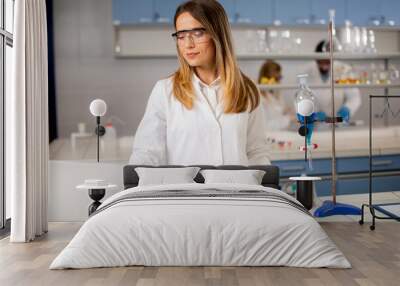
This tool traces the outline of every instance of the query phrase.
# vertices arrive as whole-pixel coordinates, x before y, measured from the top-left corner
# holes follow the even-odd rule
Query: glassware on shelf
[[[349,84],[360,84],[360,77],[358,71],[353,67],[355,66],[351,65],[347,73],[347,79]]]
[[[353,52],[352,30],[352,25],[350,21],[346,19],[345,23],[345,27],[341,30],[340,35],[341,40],[343,47],[343,51],[347,53]]]
[[[278,30],[272,29],[268,31],[268,35],[269,51],[276,53],[288,53],[295,54],[299,52],[302,43],[302,39],[299,37],[293,37],[291,31],[289,30]]]
[[[389,84],[391,83],[389,71],[385,70],[380,70],[378,74],[379,74],[378,79],[377,85],[378,84]]]
[[[269,52],[268,44],[267,39],[267,34],[266,30],[265,30],[260,29],[256,31],[257,35],[257,52],[261,53],[265,53]]]
[[[278,31],[273,29],[268,31],[268,39],[271,51],[275,52],[275,53],[279,52],[278,32]]]
[[[293,38],[293,44],[292,53],[296,53],[296,54],[300,52],[301,50],[302,39],[299,37],[295,37],[297,38]]]
[[[395,82],[397,83],[399,81],[400,77],[400,72],[398,68],[393,64],[389,65],[389,70],[390,78],[392,83]]]
[[[360,73],[360,83],[363,84],[370,84],[371,82],[369,78],[369,74],[368,71],[364,70],[363,69]]]
[[[370,78],[370,71],[368,68],[368,64],[358,64],[357,67],[357,71],[360,85],[361,84],[369,84],[371,83]]]
[[[292,50],[293,44],[292,37],[291,39],[291,34],[290,30],[282,30],[280,34],[280,45],[281,45],[280,49],[281,49],[283,53],[289,53],[293,52]]]
[[[370,66],[370,82],[373,84],[378,84],[379,82],[379,73],[378,68],[375,63],[371,63]]]
[[[381,64],[377,65],[373,63],[370,65],[371,75],[371,83],[374,84],[390,84],[391,82],[390,75],[389,71],[384,68],[383,64]]]
[[[376,53],[377,51],[375,44],[375,32],[365,27],[361,27],[353,26],[350,21],[345,21],[345,27],[341,29],[340,33],[340,37],[343,47],[343,51],[347,53]]]
[[[354,26],[352,30],[353,46],[353,53],[358,53],[362,52],[361,45],[361,31],[360,27]]]
[[[372,30],[368,30],[368,47],[367,49],[368,53],[376,53],[377,51],[375,44],[375,32]]]
[[[360,32],[360,50],[363,54],[364,53],[368,52],[368,43],[369,45],[368,38],[368,31],[366,27],[361,27]]]
[[[247,30],[246,33],[246,46],[247,52],[252,53],[265,53],[269,52],[269,49],[267,39],[267,34],[266,30],[258,29],[260,30]]]
[[[246,48],[247,52],[252,53],[254,53],[255,52],[257,47],[256,46],[256,35],[254,30],[247,30],[246,33]]]

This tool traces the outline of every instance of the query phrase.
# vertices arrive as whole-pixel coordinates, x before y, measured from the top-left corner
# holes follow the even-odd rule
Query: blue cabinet
[[[388,21],[394,21],[395,26],[400,26],[400,1],[398,0],[381,0],[381,13],[384,17],[387,24]]]
[[[273,13],[273,9],[272,0],[254,0],[250,1],[242,0],[237,0],[236,5],[236,9],[235,22],[240,23],[245,23],[266,24],[270,24],[273,22],[272,17]]]
[[[154,0],[154,18],[155,22],[164,23],[173,23],[173,20],[177,7],[184,1],[180,0]]]
[[[231,23],[235,21],[235,16],[236,12],[235,3],[237,1],[233,0],[219,0],[220,4],[223,6],[227,14],[229,22],[231,22]]]
[[[277,0],[275,2],[274,19],[279,21],[285,25],[308,24],[309,22],[311,9],[311,0],[298,0],[294,1],[290,0]]]
[[[339,179],[337,182],[337,195],[356,194],[369,193],[369,178],[365,176],[364,177],[347,179]],[[400,178],[399,174],[394,176],[381,176],[373,177],[372,182],[372,189],[374,193],[379,192],[383,192],[396,191],[400,190]],[[318,196],[327,196],[331,195],[331,180],[324,180],[320,181],[315,181],[315,188]]]
[[[254,0],[250,1],[242,0],[218,0],[223,6],[228,16],[229,22],[234,23],[241,23],[264,24],[272,24],[273,6],[273,0]]]
[[[321,20],[324,20],[327,24],[329,21],[329,10],[333,8],[336,12],[335,23],[338,25],[342,25],[346,19],[346,0],[312,0],[311,7],[311,14],[312,22],[322,24]]]
[[[218,0],[224,7],[231,23],[272,24],[274,20],[278,20],[284,25],[313,24],[322,23],[322,20],[328,21],[329,17],[328,10],[333,8],[336,12],[336,23],[341,26],[345,20],[349,20],[356,25],[372,25],[374,20],[386,25],[390,20],[400,27],[400,0],[291,0],[254,0],[250,1],[242,0]],[[112,0],[113,23],[120,24],[155,23],[160,22],[172,23],[177,6],[184,0]]]
[[[341,178],[338,180],[337,189],[338,194],[343,194],[364,193],[368,192],[369,157],[349,157],[337,159],[337,171],[338,175],[351,175],[351,178]],[[381,175],[373,178],[373,188],[374,192],[391,191],[400,190],[400,155],[382,155],[378,156],[374,156],[372,162],[372,169],[376,175]],[[331,159],[313,159],[313,170],[308,169],[308,164],[303,160],[291,160],[275,161],[271,163],[280,168],[280,177],[283,179],[293,176],[298,176],[302,174],[306,174],[312,176],[330,177],[331,173]],[[329,195],[331,190],[331,179],[325,179],[315,183],[318,195]]]
[[[380,19],[381,15],[381,8],[380,1],[376,0],[347,0],[346,7],[346,11],[347,17],[353,24],[358,25],[370,25],[374,19]]]
[[[146,0],[113,0],[112,4],[112,8],[113,20],[114,24],[128,24],[145,23],[149,23],[153,21],[153,2]]]

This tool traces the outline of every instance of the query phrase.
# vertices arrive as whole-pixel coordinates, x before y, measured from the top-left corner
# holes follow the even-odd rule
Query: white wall
[[[76,189],[77,185],[83,184],[85,179],[100,179],[105,180],[109,183],[118,185],[116,189],[107,190],[105,197],[102,201],[111,195],[123,189],[123,166],[127,163],[122,161],[118,162],[98,163],[94,161],[90,162],[70,161],[59,161],[51,160],[49,163],[49,180],[48,203],[48,221],[85,221],[88,217],[88,207],[93,201],[89,198],[87,190]]]

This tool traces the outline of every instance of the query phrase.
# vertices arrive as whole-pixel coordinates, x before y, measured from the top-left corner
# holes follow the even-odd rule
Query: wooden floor
[[[0,241],[0,286],[35,285],[133,285],[142,286],[165,285],[169,286],[190,285],[225,285],[229,286],[240,285],[345,285],[380,285],[385,286],[400,285],[400,224],[396,222],[378,222],[376,231],[370,231],[368,224],[361,226],[354,222],[326,222],[320,223],[332,239],[344,253],[352,264],[353,268],[348,270],[336,269],[312,269],[281,267],[133,267],[90,269],[84,270],[48,270],[48,266],[55,257],[59,253],[80,227],[81,223],[51,223],[49,233],[42,238],[28,244],[10,244],[7,238]]]

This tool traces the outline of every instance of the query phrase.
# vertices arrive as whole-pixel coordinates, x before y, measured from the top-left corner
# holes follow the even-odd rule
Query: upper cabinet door
[[[276,0],[275,3],[274,20],[279,21],[284,25],[308,24],[310,22],[311,10],[311,0],[295,0],[297,1],[289,0]]]
[[[114,24],[130,24],[145,23],[149,23],[153,21],[153,1],[145,0],[113,0],[112,4],[112,8],[113,20]]]
[[[273,20],[272,19],[273,12],[272,9],[273,5],[272,4],[272,0],[250,0],[252,1],[244,0],[236,0],[235,18],[235,22],[240,23],[244,23],[267,24],[271,24]]]
[[[400,26],[400,1],[398,0],[381,0],[381,10],[383,17],[384,15],[385,24],[393,24],[397,26]]]
[[[232,23],[235,21],[235,9],[236,11],[235,4],[235,0],[219,0],[217,1],[221,3],[224,8],[227,14],[229,22]]]
[[[175,12],[178,6],[185,1],[181,0],[154,0],[154,22],[163,23],[172,23],[174,18]]]
[[[381,17],[381,9],[380,0],[347,0],[346,7],[346,11],[347,17],[353,24],[362,26],[371,25],[373,20],[378,19],[378,21]]]
[[[346,18],[346,0],[312,0],[312,4],[311,13],[312,23],[321,24],[325,24],[329,22],[329,10],[332,9],[336,10],[335,17],[335,24],[339,25],[343,25]]]

